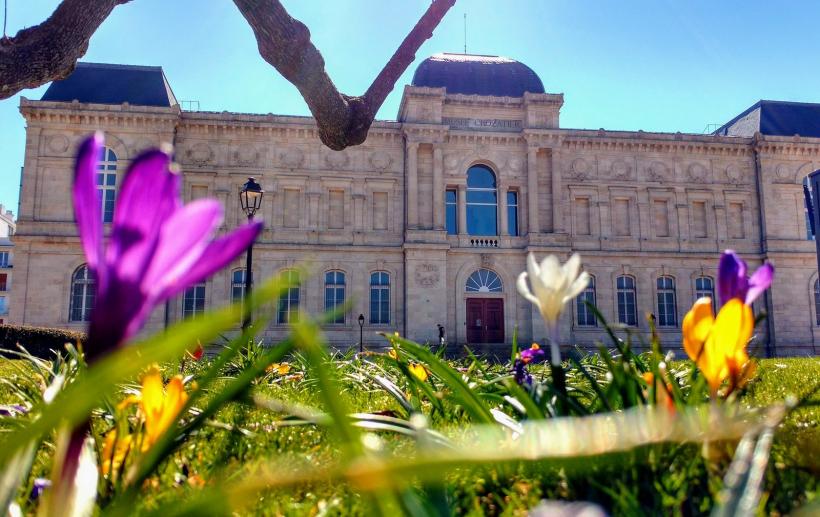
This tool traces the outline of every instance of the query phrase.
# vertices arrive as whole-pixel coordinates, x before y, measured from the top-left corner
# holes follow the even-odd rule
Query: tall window
[[[390,277],[387,272],[377,271],[370,274],[370,324],[390,324]]]
[[[619,323],[637,327],[637,318],[636,295],[635,281],[633,277],[629,276],[619,276],[616,281],[617,295],[618,319]]]
[[[0,315],[3,315],[7,313],[8,308],[6,298],[5,296],[0,296]],[[0,319],[0,324],[2,324],[4,320]]]
[[[695,301],[704,297],[709,297],[712,301],[712,308],[714,314],[716,303],[714,289],[714,280],[710,277],[702,276],[695,279]]]
[[[232,278],[231,298],[234,303],[243,303],[245,296],[245,269],[239,269],[232,272]]]
[[[577,325],[582,326],[588,326],[592,327],[597,326],[596,318],[592,310],[587,305],[585,302],[596,306],[595,276],[591,276],[589,284],[586,288],[576,299]]]
[[[71,293],[69,316],[69,320],[75,322],[89,321],[91,312],[95,304],[96,292],[95,280],[85,264],[77,268],[72,276]]]
[[[206,286],[205,282],[202,282],[186,289],[183,298],[183,318],[195,317],[204,313],[205,299],[205,292]]]
[[[671,276],[662,276],[657,279],[657,306],[658,316],[657,320],[658,326],[665,327],[675,327],[677,323],[675,282]]]
[[[5,252],[0,252],[0,267],[9,267],[9,252],[3,251]]]
[[[804,206],[804,217],[805,221],[806,231],[807,240],[814,240],[815,238],[811,231],[811,224],[808,210]],[[811,184],[808,176],[803,178],[803,186],[811,192]],[[813,192],[812,195],[816,195]]]
[[[488,293],[495,292],[502,292],[502,282],[499,276],[492,270],[482,268],[471,274],[466,283],[466,292],[473,292]]]
[[[515,236],[519,235],[518,216],[518,193],[514,191],[509,191],[507,194],[507,207],[508,235]]]
[[[338,307],[343,305],[345,301],[345,273],[341,271],[328,271],[325,275],[325,311],[333,311]],[[346,321],[344,313],[338,313],[335,317],[332,323],[342,324]]]
[[[467,175],[467,192],[466,196],[467,222],[467,233],[471,235],[498,235],[497,220],[497,188],[495,175],[489,168],[483,165],[476,165],[469,168]]]
[[[1,274],[0,275],[0,292],[6,291],[8,290],[7,279],[7,274],[3,273]]]
[[[814,285],[814,294],[815,316],[815,321],[817,326],[820,326],[820,281],[815,280]]]
[[[100,199],[103,222],[107,223],[113,221],[114,207],[115,203],[116,181],[117,157],[113,150],[109,148],[103,148],[98,166],[97,177],[97,188],[100,193]]]
[[[277,324],[285,324],[298,321],[298,316],[300,300],[300,293],[298,272],[293,270],[288,270],[284,272],[283,277],[289,286],[280,298],[278,303],[277,320]]]
[[[452,189],[448,189],[445,194],[446,224],[447,233],[453,235],[458,234],[457,217],[458,210],[457,205],[457,191]]]

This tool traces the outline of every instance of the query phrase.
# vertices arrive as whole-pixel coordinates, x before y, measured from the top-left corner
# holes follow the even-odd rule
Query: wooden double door
[[[504,343],[504,308],[503,299],[495,298],[468,298],[466,305],[466,316],[467,338],[467,343]]]

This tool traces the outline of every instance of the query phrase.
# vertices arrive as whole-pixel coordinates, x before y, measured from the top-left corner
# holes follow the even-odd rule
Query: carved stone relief
[[[523,161],[521,157],[515,156],[511,156],[508,160],[507,164],[511,171],[515,173],[521,172],[523,168]]]
[[[733,184],[739,184],[744,182],[744,173],[742,169],[735,164],[729,164],[726,169],[726,173],[727,181]]]
[[[305,156],[303,152],[298,148],[294,147],[291,147],[284,150],[280,154],[280,160],[283,165],[288,168],[296,168],[301,166],[304,162]]]
[[[444,167],[447,172],[454,172],[457,170],[460,163],[462,159],[458,154],[454,153],[450,153],[445,155],[444,162]]]
[[[328,167],[333,168],[340,168],[344,167],[348,165],[350,161],[350,157],[347,151],[332,151],[328,150],[325,155],[325,162]]]
[[[703,182],[706,180],[708,171],[704,165],[700,163],[692,163],[688,168],[688,175],[690,180],[697,182]]]
[[[213,149],[209,145],[200,142],[195,144],[186,150],[186,156],[190,161],[197,165],[203,165],[213,163],[215,156]]]
[[[380,171],[384,171],[388,169],[391,165],[393,161],[392,157],[387,153],[383,151],[376,151],[371,154],[369,159],[371,166],[375,169]]]
[[[579,157],[572,161],[569,174],[573,179],[580,180],[586,179],[590,177],[591,166],[588,161],[583,158]]]
[[[63,135],[55,135],[48,139],[47,147],[50,151],[57,154],[61,154],[66,152],[69,147],[69,141],[67,137]]]
[[[775,182],[780,183],[793,183],[795,180],[795,173],[794,169],[786,164],[781,164],[776,165],[775,172]]]
[[[626,180],[630,179],[631,167],[625,161],[621,160],[615,160],[611,165],[610,170],[610,174],[613,179],[622,180]]]
[[[232,152],[235,163],[241,166],[249,166],[258,165],[260,158],[260,151],[254,148],[251,144],[243,143],[238,146],[233,153]]]
[[[670,171],[669,167],[665,164],[659,161],[655,161],[648,166],[646,171],[647,173],[647,179],[651,181],[661,182],[670,180]]]
[[[440,277],[438,265],[427,263],[423,263],[416,266],[414,276],[417,285],[426,288],[434,287],[439,283]]]

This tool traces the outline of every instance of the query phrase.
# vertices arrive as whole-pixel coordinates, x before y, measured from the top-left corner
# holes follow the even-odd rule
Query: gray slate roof
[[[132,105],[168,107],[178,104],[161,67],[79,62],[73,72],[65,79],[53,82],[46,91],[41,100],[48,101],[69,102],[76,100],[83,103],[120,104],[127,102]]]
[[[417,67],[412,80],[412,86],[435,87],[445,87],[448,94],[523,97],[524,92],[545,93],[544,87],[538,75],[531,69],[522,63],[505,57],[463,54],[440,53],[427,58]]]
[[[764,135],[779,136],[788,136],[799,135],[803,137],[811,137],[820,138],[820,104],[782,101],[761,100],[716,130],[713,134],[727,136],[752,136],[757,131]]]

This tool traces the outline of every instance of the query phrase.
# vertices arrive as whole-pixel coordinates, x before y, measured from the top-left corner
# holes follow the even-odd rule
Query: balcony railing
[[[470,246],[477,248],[496,248],[500,245],[498,239],[492,238],[470,238]]]

